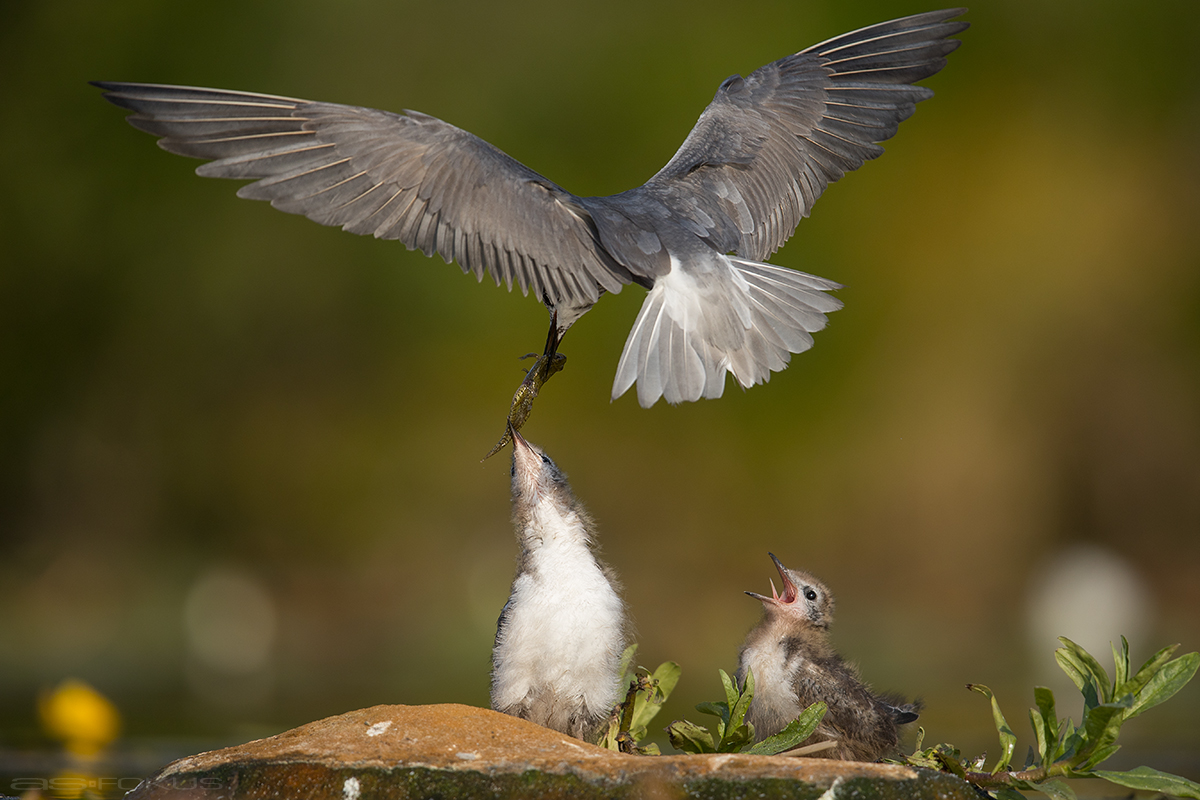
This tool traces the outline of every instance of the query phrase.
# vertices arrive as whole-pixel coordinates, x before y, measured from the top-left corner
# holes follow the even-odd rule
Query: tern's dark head
[[[783,592],[777,592],[772,581],[772,596],[768,597],[752,592],[745,593],[760,600],[768,617],[782,617],[802,625],[823,630],[832,625],[834,602],[832,595],[823,583],[807,572],[787,569],[774,554],[769,554],[776,566],[783,584]]]

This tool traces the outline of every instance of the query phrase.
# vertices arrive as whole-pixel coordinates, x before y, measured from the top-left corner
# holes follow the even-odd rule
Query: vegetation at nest
[[[1013,769],[1016,738],[990,688],[970,683],[967,688],[988,698],[999,737],[1000,754],[990,771],[985,768],[986,754],[968,759],[949,743],[922,748],[925,730],[919,728],[915,752],[897,762],[952,773],[999,800],[1023,800],[1025,791],[1037,791],[1055,800],[1075,800],[1075,795],[1064,779],[1100,778],[1123,787],[1200,800],[1200,783],[1144,766],[1125,771],[1102,770],[1098,767],[1120,749],[1117,740],[1123,723],[1170,699],[1192,679],[1200,666],[1200,653],[1195,652],[1171,659],[1179,645],[1171,645],[1158,651],[1134,673],[1131,669],[1128,641],[1122,636],[1120,648],[1113,644],[1114,674],[1112,678],[1092,655],[1073,641],[1063,637],[1054,658],[1083,695],[1083,713],[1078,727],[1070,717],[1058,719],[1054,694],[1046,687],[1034,687],[1035,706],[1029,713],[1035,740],[1021,769]],[[800,754],[821,749],[821,743],[797,749],[813,733],[826,712],[825,702],[814,703],[780,733],[756,743],[753,726],[744,720],[754,694],[754,676],[749,670],[741,687],[725,671],[719,670],[725,701],[699,703],[696,711],[718,718],[713,728],[678,719],[666,728],[671,744],[680,751],[694,753]],[[630,646],[623,655],[622,672],[629,687],[624,701],[616,707],[597,744],[619,752],[658,755],[657,745],[640,746],[650,724],[680,679],[681,670],[676,662],[666,662],[653,671],[632,665],[637,645]]]
[[[679,681],[681,670],[676,662],[665,662],[652,672],[645,668],[633,666],[633,659],[638,645],[632,644],[623,652],[620,670],[625,684],[629,687],[624,700],[613,710],[608,723],[600,732],[597,744],[610,750],[645,755],[659,755],[660,751],[656,744],[651,743],[643,747],[638,745],[646,735],[649,724],[657,714]]]
[[[1095,658],[1073,641],[1060,637],[1061,647],[1054,653],[1057,662],[1083,695],[1084,709],[1078,728],[1071,718],[1058,719],[1053,693],[1045,687],[1035,687],[1030,719],[1036,741],[1036,753],[1032,746],[1022,770],[1012,769],[1016,738],[990,688],[974,683],[967,687],[990,699],[994,723],[999,735],[1000,755],[990,771],[985,770],[986,753],[967,760],[948,743],[921,750],[924,731],[919,731],[916,752],[904,758],[903,763],[947,771],[974,784],[999,800],[1022,800],[1022,791],[1036,790],[1055,800],[1075,800],[1075,794],[1063,778],[1100,778],[1131,789],[1156,791],[1173,796],[1200,800],[1200,784],[1144,766],[1123,772],[1096,769],[1121,747],[1116,743],[1122,724],[1170,698],[1191,680],[1200,665],[1200,653],[1195,652],[1170,660],[1178,645],[1167,646],[1156,653],[1135,673],[1131,674],[1128,643],[1122,636],[1120,649],[1113,645],[1114,673],[1112,680]]]
[[[827,709],[823,702],[814,703],[781,732],[755,744],[753,726],[744,720],[754,693],[754,675],[748,671],[744,685],[739,688],[723,669],[719,671],[725,693],[725,702],[702,702],[695,707],[698,711],[718,718],[715,729],[711,730],[686,720],[677,720],[666,728],[672,746],[681,751],[695,753],[725,753],[740,752],[762,755],[774,755],[796,747],[813,733]],[[621,672],[628,687],[626,697],[614,710],[607,724],[598,737],[597,744],[610,750],[647,755],[661,755],[657,744],[640,745],[649,725],[679,681],[681,670],[676,662],[665,662],[652,672],[646,668],[632,666],[637,645],[630,645],[622,656]]]
[[[755,744],[754,725],[744,720],[754,694],[754,679],[752,671],[748,670],[743,686],[739,687],[724,670],[719,670],[726,697],[725,702],[701,702],[695,710],[718,718],[715,729],[711,730],[686,720],[676,720],[667,729],[671,744],[679,750],[694,753],[745,753],[759,755],[775,755],[795,748],[810,736],[823,718],[827,708],[824,702],[814,703],[778,733]]]

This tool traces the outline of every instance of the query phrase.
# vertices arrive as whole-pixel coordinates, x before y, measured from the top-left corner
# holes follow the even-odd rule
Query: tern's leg
[[[553,358],[557,352],[557,347],[560,341],[557,325],[557,310],[552,309],[550,315],[550,323],[544,353],[545,358]]]

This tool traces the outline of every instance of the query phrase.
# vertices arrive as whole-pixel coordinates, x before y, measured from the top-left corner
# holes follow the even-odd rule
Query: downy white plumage
[[[565,476],[548,456],[514,432],[512,477],[513,515],[520,552],[517,571],[509,598],[499,618],[493,654],[491,702],[495,710],[521,717],[579,738],[589,738],[607,717],[621,695],[620,658],[626,643],[625,613],[614,577],[592,552],[594,524],[572,492]]]

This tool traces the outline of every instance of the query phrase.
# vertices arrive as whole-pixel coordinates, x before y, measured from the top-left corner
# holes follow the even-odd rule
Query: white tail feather
[[[612,395],[615,400],[637,382],[639,404],[648,408],[661,397],[672,404],[722,396],[725,372],[730,372],[743,388],[768,381],[771,372],[784,370],[792,355],[812,347],[812,333],[825,327],[828,314],[842,307],[842,302],[824,293],[842,287],[837,283],[789,269],[737,257],[716,255],[705,263],[690,262],[685,270],[673,257],[671,271],[658,279],[648,295],[631,330],[617,368]]]

